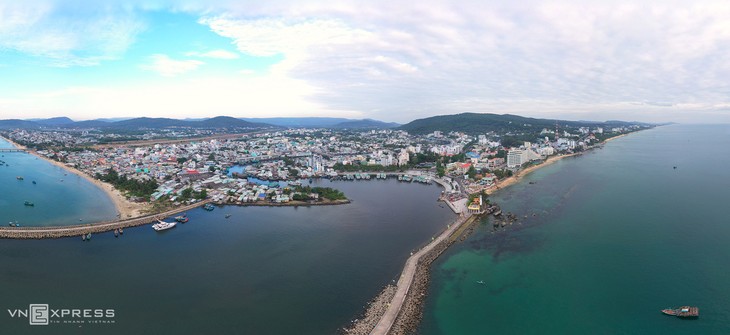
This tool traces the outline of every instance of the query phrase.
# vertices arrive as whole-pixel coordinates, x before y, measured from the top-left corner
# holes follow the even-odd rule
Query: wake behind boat
[[[153,229],[154,229],[157,231],[161,231],[166,230],[172,228],[176,226],[176,222],[168,222],[162,221],[158,219],[158,223],[152,225]]]

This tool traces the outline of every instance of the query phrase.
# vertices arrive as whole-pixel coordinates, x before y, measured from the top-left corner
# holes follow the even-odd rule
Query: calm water
[[[77,333],[80,329],[73,325],[28,326],[28,319],[11,319],[5,309],[26,308],[31,303],[47,303],[53,306],[76,308],[114,308],[116,312],[115,325],[83,325],[89,333],[127,334],[333,334],[361,311],[365,303],[376,295],[384,285],[396,278],[410,252],[442,230],[456,216],[436,200],[441,189],[436,186],[398,183],[394,180],[365,182],[321,182],[321,186],[332,186],[344,191],[354,202],[344,206],[294,207],[226,207],[207,212],[201,209],[188,212],[190,221],[169,231],[156,233],[148,226],[125,230],[123,237],[115,239],[111,233],[95,235],[90,243],[76,238],[36,241],[0,240],[0,284],[0,328],[3,334],[17,334],[22,332]]]
[[[595,151],[574,159],[566,159],[526,177],[537,184],[520,183],[493,197],[505,210],[530,217],[505,232],[492,233],[489,222],[483,223],[479,232],[465,242],[450,249],[433,266],[431,287],[421,330],[422,334],[730,334],[730,168],[730,126],[698,126],[676,125],[649,130],[618,139]],[[700,306],[700,319],[684,320],[660,314],[660,309],[684,304]]]
[[[54,226],[104,221],[116,218],[117,213],[113,203],[103,191],[88,181],[74,174],[68,173],[65,170],[27,153],[0,153],[0,160],[6,162],[0,168],[0,224],[7,225],[9,221],[18,222],[23,226]],[[0,148],[13,148],[12,144],[0,139]],[[23,205],[25,201],[33,202],[35,206],[31,207]],[[17,180],[16,176],[22,176],[24,180]]]

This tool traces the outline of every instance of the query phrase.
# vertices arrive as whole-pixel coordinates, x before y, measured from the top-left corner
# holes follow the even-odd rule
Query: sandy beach
[[[111,184],[100,181],[81,171],[73,167],[69,166],[57,161],[52,160],[39,154],[33,150],[19,144],[7,138],[3,137],[3,139],[9,142],[19,149],[25,149],[29,153],[54,165],[79,176],[89,181],[104,191],[110,198],[114,204],[119,217],[123,219],[131,218],[141,216],[147,208],[147,205],[143,203],[137,203],[129,201],[120,191],[114,188]]]
[[[487,194],[491,194],[501,189],[512,185],[520,181],[523,177],[532,172],[538,169],[549,165],[564,158],[571,157],[581,154],[579,153],[574,153],[572,154],[562,155],[549,157],[546,161],[540,164],[531,166],[523,170],[519,171],[512,176],[505,179],[497,183],[496,187],[488,189]]]

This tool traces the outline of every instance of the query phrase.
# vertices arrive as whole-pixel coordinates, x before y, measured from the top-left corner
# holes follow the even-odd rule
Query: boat
[[[91,240],[91,233],[88,233],[86,236],[86,240],[89,241]]]
[[[663,309],[661,312],[667,315],[675,316],[683,318],[697,318],[699,315],[699,311],[698,307],[692,306],[682,306],[678,308],[673,308]]]
[[[119,228],[119,233],[122,234],[123,234],[123,228]]]
[[[25,179],[21,176],[17,176],[16,179],[19,180],[23,180]]]
[[[86,241],[86,234],[82,234],[82,241]]]
[[[226,213],[225,218],[230,218],[231,216],[231,214],[227,214]]]
[[[483,280],[480,280],[475,283],[483,285],[485,284]]]
[[[176,226],[176,222],[165,222],[157,219],[158,223],[152,225],[153,229],[154,229],[157,231],[161,231],[173,228]]]
[[[117,237],[119,236],[119,232],[118,229],[115,229],[114,232],[114,236]]]
[[[177,222],[184,223],[188,222],[188,217],[187,219],[186,215],[182,215],[184,216],[179,216],[175,217],[175,221]]]
[[[32,206],[30,207],[34,206],[34,203],[29,201],[25,201],[24,204],[26,206]]]
[[[215,209],[215,208],[212,204],[208,203],[209,204],[205,204],[203,207],[204,210],[211,211]]]
[[[32,181],[32,184],[37,184],[36,181]]]

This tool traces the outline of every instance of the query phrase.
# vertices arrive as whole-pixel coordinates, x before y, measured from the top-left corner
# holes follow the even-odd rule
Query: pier
[[[26,149],[14,148],[0,148],[0,153],[4,153],[21,152],[27,152],[27,150]]]
[[[99,233],[113,231],[116,229],[139,226],[155,222],[158,218],[167,217],[196,208],[205,204],[212,202],[212,200],[208,199],[203,201],[164,212],[135,218],[95,223],[64,226],[42,227],[0,227],[0,238],[19,239],[33,239],[56,238],[79,236],[90,233]]]
[[[466,223],[470,221],[471,214],[467,214],[460,217],[442,233],[428,244],[417,252],[410,256],[406,262],[400,278],[397,283],[396,291],[385,313],[378,322],[370,333],[370,335],[385,335],[390,334],[394,326],[403,312],[405,312],[404,307],[408,298],[417,299],[422,297],[413,297],[412,287],[417,284],[415,280],[419,269],[423,269],[423,266],[427,266],[445,250],[448,245],[453,242],[450,238],[456,231]]]

